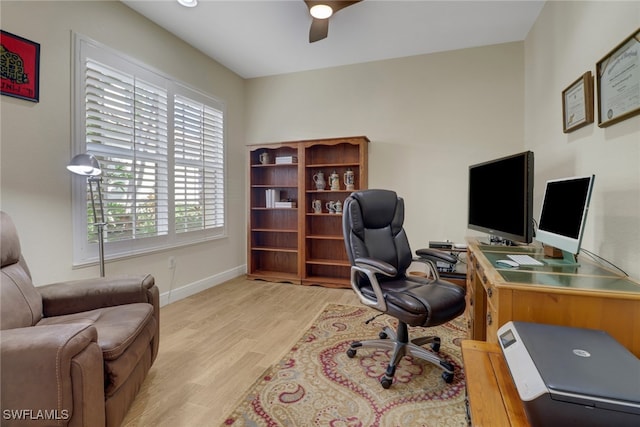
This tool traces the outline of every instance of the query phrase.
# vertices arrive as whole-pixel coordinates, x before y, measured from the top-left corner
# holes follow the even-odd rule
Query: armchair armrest
[[[353,289],[363,304],[377,309],[381,311],[385,312],[387,308],[383,293],[380,287],[376,274],[382,274],[391,277],[395,276],[397,272],[396,268],[385,262],[371,258],[356,258],[354,261],[355,265],[351,269],[351,277],[350,281]],[[375,300],[365,295],[361,292],[358,280],[358,273],[362,273],[367,277],[375,295]]]
[[[0,356],[2,360],[2,381],[1,406],[3,410],[3,425],[22,425],[30,419],[44,413],[66,422],[79,417],[92,425],[99,425],[100,421],[104,424],[104,378],[102,353],[97,343],[97,332],[94,326],[83,324],[65,324],[63,325],[47,325],[3,330],[0,336]]]
[[[139,276],[118,276],[106,278],[96,278],[51,284],[37,288],[42,297],[44,317],[48,317],[81,312],[112,306],[135,303],[149,303],[154,305],[154,310],[158,315],[159,307],[159,293],[152,275],[141,275]]]

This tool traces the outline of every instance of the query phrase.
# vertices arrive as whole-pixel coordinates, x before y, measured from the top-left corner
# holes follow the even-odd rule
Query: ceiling
[[[524,40],[543,6],[545,1],[485,1],[481,0],[461,1],[456,0],[438,1],[365,0],[341,10],[330,18],[328,38],[314,43],[308,42],[311,17],[303,0],[276,1],[272,0],[200,0],[195,8],[187,8],[179,5],[176,0],[120,0],[125,4],[244,78],[251,78],[438,52]]]

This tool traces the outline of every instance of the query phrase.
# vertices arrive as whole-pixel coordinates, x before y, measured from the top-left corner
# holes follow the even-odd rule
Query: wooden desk
[[[510,253],[525,253],[544,261],[544,255],[541,248],[480,245],[476,239],[468,239],[467,288],[467,308],[465,313],[470,339],[497,343],[497,329],[510,320],[523,321],[605,330],[636,356],[640,358],[640,283],[617,274],[613,271],[599,265],[587,258],[581,257],[579,267],[558,266],[546,265],[542,267],[522,266],[510,269],[496,267],[496,260],[503,259]]]
[[[529,426],[524,407],[511,377],[505,360],[498,344],[489,343],[481,341],[464,340],[461,344],[466,382],[467,396],[472,427]]]

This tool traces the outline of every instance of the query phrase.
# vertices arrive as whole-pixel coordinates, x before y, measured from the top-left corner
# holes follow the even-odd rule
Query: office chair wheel
[[[443,372],[441,376],[443,376],[442,377],[446,383],[451,383],[453,380],[454,374],[449,372]]]
[[[349,349],[348,349],[346,353],[349,358],[353,358],[356,354],[356,350],[351,348]]]
[[[387,339],[388,337],[387,333],[383,331],[379,333],[379,338],[382,339]]]
[[[443,368],[449,372],[453,372],[454,370],[454,366],[450,363],[445,361],[441,361],[440,364]]]
[[[432,350],[437,353],[440,349],[440,341],[435,341],[437,342],[433,342],[431,345]]]
[[[383,388],[386,389],[390,388],[391,384],[392,386],[393,378],[390,378],[385,375],[381,378],[380,382]]]

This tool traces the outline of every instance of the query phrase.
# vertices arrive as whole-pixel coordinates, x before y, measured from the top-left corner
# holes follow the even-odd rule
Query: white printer
[[[505,324],[498,331],[499,343],[531,425],[535,427],[546,426],[600,426],[605,427],[640,426],[640,360],[604,331],[533,323],[512,321]]]

